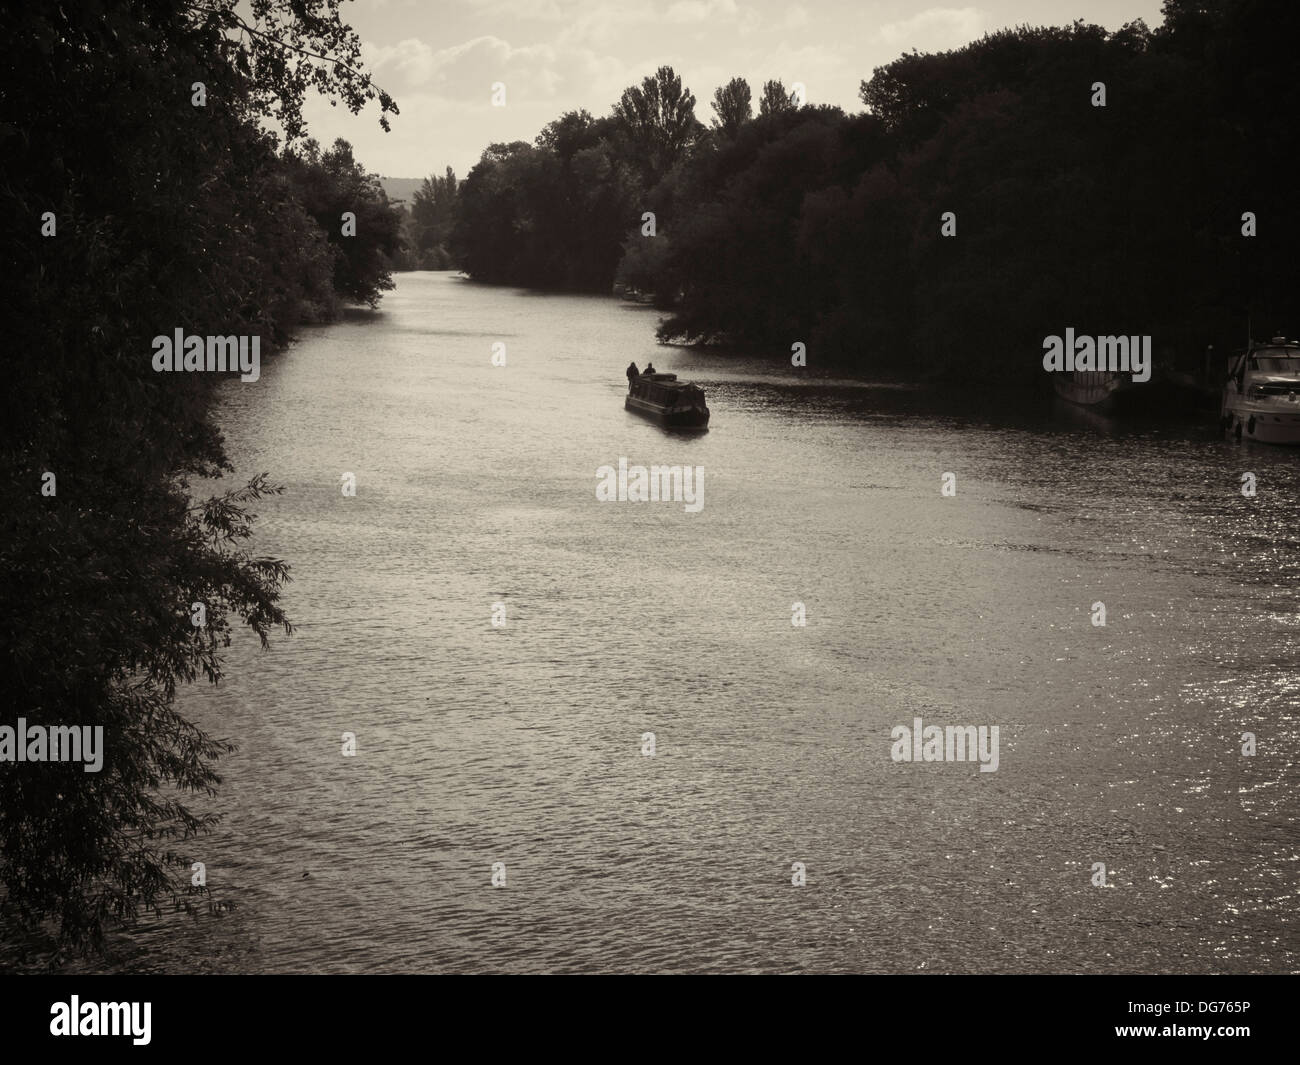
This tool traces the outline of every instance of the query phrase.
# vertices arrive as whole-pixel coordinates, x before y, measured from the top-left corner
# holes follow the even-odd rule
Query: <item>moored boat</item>
[[[667,426],[697,428],[707,425],[710,415],[702,388],[691,383],[678,381],[675,373],[650,373],[630,378],[628,394],[625,403],[625,409],[650,417]]]
[[[1063,399],[1077,405],[1104,409],[1113,406],[1116,393],[1120,388],[1126,375],[1116,371],[1100,370],[1085,370],[1081,371],[1067,371],[1054,374],[1053,383],[1057,394]]]
[[[1193,375],[1169,371],[1153,374],[1150,380],[1136,383],[1129,372],[1104,370],[1062,371],[1053,375],[1053,383],[1057,396],[1071,404],[1102,414],[1157,416],[1174,415],[1201,407],[1212,410],[1218,399],[1217,391],[1199,383]]]
[[[1254,342],[1234,358],[1228,379],[1224,386],[1221,417],[1223,428],[1236,438],[1279,444],[1300,445],[1300,343],[1279,336],[1265,342]]]

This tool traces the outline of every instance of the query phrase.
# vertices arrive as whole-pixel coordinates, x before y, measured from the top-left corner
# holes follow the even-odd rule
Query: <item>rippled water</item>
[[[1211,430],[1174,426],[1119,436],[1039,410],[1016,416],[947,413],[927,397],[738,359],[655,346],[653,311],[618,301],[478,287],[448,274],[404,274],[379,311],[311,332],[251,385],[227,386],[222,421],[239,476],[269,470],[289,491],[261,506],[257,548],[293,563],[287,604],[299,634],[262,654],[251,639],[236,641],[222,687],[185,692],[184,709],[240,747],[226,762],[219,830],[196,845],[215,897],[236,903],[233,914],[151,921],[118,943],[110,968],[179,971],[1297,971],[1298,627],[1297,452],[1223,442]],[[707,435],[673,436],[622,409],[625,364],[649,358],[704,385],[714,417]],[[893,763],[889,730],[918,716],[928,723],[1000,726],[1000,766]],[[705,467],[705,508],[596,501],[596,468],[627,461]],[[340,756],[341,732],[356,732],[359,755]],[[1105,862],[1110,888],[1091,886],[1093,862]],[[1241,496],[1242,472],[1256,473],[1258,496]],[[1241,733],[1257,734],[1258,755],[1241,756]],[[957,496],[940,496],[942,473],[957,474]],[[492,863],[505,862],[507,887],[491,887]],[[807,886],[791,886],[792,862],[806,863]],[[340,493],[341,473],[356,473],[356,498]],[[1089,623],[1095,601],[1107,605],[1106,628]],[[490,364],[493,342],[506,343],[507,366]],[[807,627],[791,626],[793,602],[806,605]],[[641,756],[642,733],[656,734],[656,756]]]

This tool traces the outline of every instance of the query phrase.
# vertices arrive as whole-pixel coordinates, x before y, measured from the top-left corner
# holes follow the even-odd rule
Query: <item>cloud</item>
[[[414,37],[384,47],[365,42],[362,56],[375,81],[395,96],[404,118],[415,101],[435,100],[454,104],[467,113],[498,112],[504,109],[491,107],[492,86],[499,81],[506,86],[506,108],[512,112],[541,105],[547,114],[539,126],[565,110],[582,106],[600,113],[617,99],[624,87],[639,79],[620,59],[585,47],[570,44],[515,46],[499,37],[482,35],[439,50]]]
[[[982,35],[985,29],[986,15],[976,7],[959,8],[930,8],[907,19],[882,25],[878,31],[880,38],[889,46],[915,47],[922,50],[944,49],[966,44]]]
[[[363,56],[376,80],[401,100],[404,89],[431,90],[440,97],[466,102],[489,101],[491,84],[498,81],[506,83],[509,94],[552,97],[576,64],[580,69],[589,66],[581,57],[570,56],[562,63],[556,49],[549,45],[515,47],[499,37],[483,35],[437,51],[422,41],[411,37],[391,46],[364,45]]]
[[[528,19],[542,21],[558,21],[564,19],[570,12],[557,0],[467,0],[468,6],[479,9],[488,14],[508,16],[514,19]]]
[[[389,46],[375,46],[363,41],[362,52],[363,60],[369,69],[377,74],[381,71],[391,78],[394,74],[407,85],[418,85],[427,80],[432,74],[434,62],[434,51],[420,39],[410,38]]]
[[[777,28],[783,30],[798,29],[806,27],[809,23],[809,13],[803,6],[796,5],[789,8],[786,12],[783,19],[778,23]]]
[[[663,21],[675,24],[699,23],[717,17],[734,18],[740,10],[736,0],[674,0],[661,16],[653,8],[657,5],[643,1],[639,3],[617,2],[593,6],[589,0],[467,0],[468,5],[489,14],[541,21],[561,21],[606,26],[624,26],[653,21]]]
[[[665,21],[677,24],[701,23],[715,18],[730,19],[736,16],[738,8],[734,0],[679,0],[669,7],[665,15]]]
[[[847,66],[845,58],[832,48],[820,45],[806,45],[795,47],[782,43],[764,54],[760,63],[765,69],[779,71],[777,75],[788,85],[798,81],[808,84],[826,74]]]
[[[558,36],[558,41],[565,45],[583,45],[600,48],[612,46],[617,42],[622,43],[633,27],[652,25],[657,21],[656,13],[647,6],[625,6],[606,4],[590,8],[574,16],[567,26]]]

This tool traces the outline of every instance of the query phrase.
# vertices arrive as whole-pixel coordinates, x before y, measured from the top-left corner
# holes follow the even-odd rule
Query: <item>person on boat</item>
[[[633,360],[627,368],[626,373],[629,382],[629,386],[636,380],[640,373],[635,362]]]
[[[646,367],[643,372],[643,374],[648,375],[653,374],[656,372],[652,364],[648,362]]]

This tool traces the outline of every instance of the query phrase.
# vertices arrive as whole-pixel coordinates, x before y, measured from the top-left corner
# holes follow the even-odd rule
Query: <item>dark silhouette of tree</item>
[[[704,128],[693,115],[696,99],[692,93],[683,89],[680,77],[668,66],[661,66],[655,75],[644,79],[641,85],[625,89],[613,112],[642,167],[648,188],[656,184],[691,147]]]
[[[615,125],[613,118],[594,119],[586,110],[568,112],[547,125],[537,137],[535,143],[537,147],[553,151],[561,160],[568,161],[579,151],[593,147],[601,141],[613,136]]]
[[[778,114],[795,109],[796,105],[794,95],[786,90],[781,80],[770,80],[765,82],[760,100],[760,115],[765,116]]]
[[[822,359],[839,359],[866,372],[1002,384],[1041,383],[1041,338],[1087,321],[1096,333],[1152,334],[1163,368],[1199,366],[1206,343],[1226,351],[1240,341],[1249,318],[1297,326],[1291,263],[1300,217],[1290,166],[1300,88],[1288,51],[1300,28],[1300,8],[1241,0],[1167,0],[1165,25],[1153,33],[1139,20],[1112,32],[1086,23],[999,31],[944,54],[905,53],[860,85],[866,113],[848,116],[834,108],[798,106],[779,80],[764,84],[758,120],[748,121],[745,83],[736,78],[713,94],[714,130],[706,142],[691,134],[679,82],[668,68],[623,94],[609,127],[581,112],[562,116],[537,139],[543,157],[496,163],[485,153],[476,210],[458,231],[475,264],[472,275],[540,285],[577,277],[604,291],[609,234],[588,245],[551,220],[573,218],[574,205],[602,202],[621,227],[622,257],[611,276],[668,312],[659,332],[664,340],[733,341],[785,351],[776,338],[813,339]],[[658,216],[653,239],[639,230],[646,209]],[[1245,210],[1259,220],[1255,237],[1240,233]],[[1097,81],[1108,87],[1106,107],[1092,106]],[[568,164],[595,150],[591,165]],[[940,229],[950,215],[956,237]]]
[[[298,200],[326,235],[334,257],[333,289],[341,298],[376,307],[382,291],[392,290],[391,263],[399,250],[399,217],[390,206],[377,176],[366,171],[354,158],[351,144],[339,137],[331,148],[322,153],[314,140],[309,140],[299,149],[285,152],[285,166],[295,185]],[[344,234],[343,216],[346,211],[355,216],[355,232]]]
[[[483,281],[552,288],[609,291],[622,250],[622,239],[630,220],[638,216],[640,187],[634,166],[622,157],[613,139],[561,136],[553,141],[547,133],[538,142],[559,144],[571,154],[562,155],[546,146],[533,147],[523,142],[490,145],[461,188],[450,245],[456,262],[473,277]],[[580,124],[565,121],[562,127],[572,133]]]
[[[729,138],[734,137],[742,125],[752,119],[751,91],[747,81],[740,77],[735,77],[715,91],[712,105],[715,115],[711,125],[725,137]]]
[[[417,258],[416,269],[447,269],[451,262],[448,247],[457,212],[459,189],[459,183],[452,168],[448,166],[442,176],[433,175],[425,178],[421,186],[412,196],[411,217]]]
[[[11,351],[33,353],[9,362],[0,402],[0,471],[6,504],[0,511],[0,703],[31,726],[103,727],[105,764],[97,774],[71,762],[6,762],[0,769],[0,872],[7,912],[33,934],[53,930],[71,947],[101,944],[106,929],[176,894],[172,868],[188,868],[190,839],[213,821],[197,802],[220,783],[215,761],[231,747],[184,718],[172,705],[177,684],[219,679],[232,625],[242,620],[265,644],[274,630],[290,628],[278,598],[288,574],[285,562],[250,552],[251,505],[279,490],[265,475],[213,496],[191,496],[192,481],[231,471],[210,412],[217,374],[154,372],[151,337],[173,333],[259,336],[264,358],[285,342],[303,317],[332,311],[339,217],[324,227],[303,208],[292,167],[261,123],[278,116],[290,133],[302,132],[300,103],[309,86],[337,95],[351,108],[378,94],[382,114],[396,109],[355,65],[360,43],[325,0],[258,0],[247,23],[229,0],[200,3],[101,1],[92,5],[34,2],[0,9],[5,48],[0,58],[0,223],[9,283],[0,323]],[[334,180],[351,181],[350,152],[320,161]],[[206,87],[206,107],[191,104],[196,80]],[[43,470],[56,474],[54,494],[42,494]],[[41,236],[49,212],[58,224],[55,236]],[[205,604],[206,619],[193,623],[195,602]],[[372,265],[353,263],[360,282]]]

